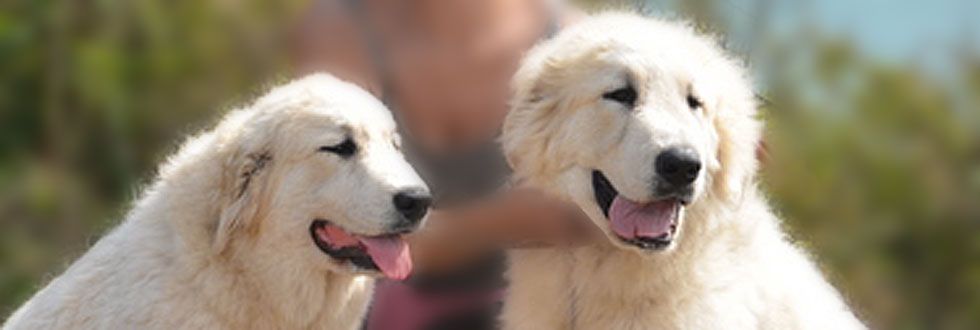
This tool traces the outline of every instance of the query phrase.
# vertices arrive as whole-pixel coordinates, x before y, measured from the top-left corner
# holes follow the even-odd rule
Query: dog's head
[[[263,258],[269,262],[345,272],[374,273],[380,272],[391,278],[405,278],[412,268],[408,248],[401,235],[420,227],[431,200],[428,189],[400,152],[400,142],[392,117],[382,104],[364,90],[326,75],[313,75],[274,89],[248,108],[231,113],[218,127],[217,135],[228,155],[224,170],[224,203],[215,233],[215,246],[222,253],[248,254],[250,259]]]
[[[761,130],[754,117],[753,95],[738,65],[724,55],[710,39],[697,35],[687,26],[624,14],[604,14],[586,19],[530,51],[515,77],[513,107],[505,122],[502,140],[507,157],[517,174],[576,202],[618,247],[643,251],[669,251],[681,237],[682,228],[688,228],[697,207],[709,198],[735,198],[750,181],[756,166],[754,151]]]

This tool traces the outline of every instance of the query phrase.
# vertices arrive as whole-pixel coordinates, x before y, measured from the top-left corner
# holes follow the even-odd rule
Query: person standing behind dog
[[[378,285],[373,306],[367,320],[366,329],[491,329],[499,309],[504,269],[502,252],[504,248],[583,243],[589,235],[586,217],[575,207],[519,185],[505,188],[510,172],[495,140],[508,109],[509,82],[524,52],[538,41],[547,38],[578,13],[556,0],[428,0],[406,1],[382,0],[315,0],[293,36],[292,58],[299,72],[327,71],[360,85],[383,99],[398,120],[406,155],[432,189],[436,199],[426,230],[410,239],[417,272],[408,280],[400,283],[383,281]]]

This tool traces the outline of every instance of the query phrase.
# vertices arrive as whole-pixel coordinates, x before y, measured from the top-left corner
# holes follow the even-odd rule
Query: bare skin
[[[402,125],[423,148],[435,152],[452,152],[494,139],[508,109],[509,80],[523,53],[545,34],[550,13],[545,0],[420,0],[416,1],[380,0],[362,0],[365,21],[356,21],[344,0],[320,0],[298,30],[293,39],[296,68],[304,72],[325,70],[359,84],[378,95],[382,92],[378,69],[372,61],[364,37],[363,26],[373,29],[381,42],[393,90],[397,91],[393,102]],[[426,228],[409,240],[418,273],[436,273],[452,270],[490,251],[503,248],[579,244],[592,234],[583,213],[573,205],[558,201],[530,188],[516,187],[479,200],[446,209],[432,210]]]

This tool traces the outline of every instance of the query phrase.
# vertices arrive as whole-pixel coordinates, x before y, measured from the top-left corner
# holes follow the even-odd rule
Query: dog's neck
[[[207,263],[204,274],[215,274],[213,279],[197,279],[195,287],[200,288],[199,295],[211,301],[210,306],[214,314],[221,316],[227,324],[241,324],[243,328],[342,328],[341,322],[350,322],[350,316],[359,320],[373,291],[373,278],[330,272],[319,272],[308,274],[296,274],[302,270],[259,264],[246,264],[234,261],[224,260]],[[295,281],[300,278],[314,280],[308,281]]]
[[[228,252],[221,254],[214,254],[198,260],[189,260],[184,274],[190,276],[187,280],[199,299],[207,300],[210,310],[228,324],[240,324],[242,328],[306,328],[346,328],[343,322],[351,322],[351,318],[360,319],[373,290],[373,279],[367,276],[338,273],[295,263],[268,255],[262,256],[249,252],[262,248],[258,246],[249,246],[250,242],[243,241],[232,246]]]
[[[768,208],[764,211],[752,210],[758,208],[767,208],[760,198],[730,199],[719,196],[706,196],[715,199],[693,204],[686,210],[679,238],[669,251],[646,253],[626,249],[613,245],[605,236],[600,242],[581,248],[574,253],[582,260],[596,260],[615,265],[635,265],[635,267],[616,268],[617,277],[622,283],[606,283],[611,292],[619,287],[623,296],[649,296],[652,291],[658,296],[665,296],[669,292],[680,287],[705,287],[694,283],[713,280],[709,278],[702,278],[700,274],[715,274],[705,267],[723,267],[729,271],[741,268],[724,266],[726,260],[733,264],[746,259],[737,256],[751,252],[752,246],[745,243],[778,232],[770,229],[776,222],[770,218],[759,218],[759,214],[770,214]],[[757,218],[744,216],[753,213]]]

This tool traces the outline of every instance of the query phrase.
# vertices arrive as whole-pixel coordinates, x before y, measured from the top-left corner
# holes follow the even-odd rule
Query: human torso
[[[330,1],[336,5],[324,10],[342,14],[333,22],[343,22],[321,32],[330,39],[323,42],[336,46],[321,48],[328,61],[311,69],[336,71],[341,77],[360,83],[382,99],[392,110],[399,124],[406,156],[430,187],[435,197],[435,209],[485,196],[504,185],[510,172],[495,140],[508,106],[510,79],[525,50],[557,28],[550,8],[539,7],[544,1],[508,0],[491,2],[500,4],[494,13],[460,13],[457,18],[463,20],[484,16],[489,18],[484,22],[469,22],[446,20],[429,20],[396,10],[380,10],[369,1],[351,0]],[[432,290],[413,282],[412,289],[438,299],[477,295],[493,299],[479,299],[492,314],[502,288],[502,259],[489,256],[486,260],[452,273],[426,278],[421,282],[462,284]],[[471,269],[488,269],[492,274],[470,277]],[[390,317],[390,308],[386,311],[372,311],[381,318]],[[422,300],[407,303],[423,305],[431,303]]]
[[[322,62],[313,64],[305,69],[337,71],[342,78],[362,83],[385,101],[394,111],[401,127],[427,151],[445,153],[480,145],[493,140],[508,109],[509,81],[523,54],[551,28],[546,9],[535,1],[492,1],[497,5],[489,7],[477,6],[473,10],[491,9],[492,13],[459,12],[458,19],[471,22],[461,22],[450,19],[429,20],[408,2],[403,8],[396,5],[380,6],[369,0],[326,0],[323,11],[330,12],[321,20],[331,20],[335,23],[312,28],[325,37],[320,46],[310,48],[321,52]]]

